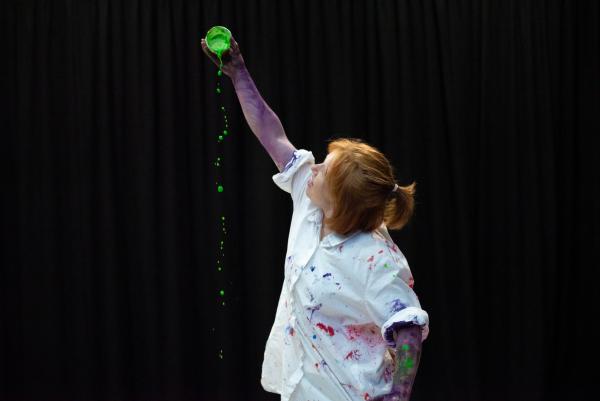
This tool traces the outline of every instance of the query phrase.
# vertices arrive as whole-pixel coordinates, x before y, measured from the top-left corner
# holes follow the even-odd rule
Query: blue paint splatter
[[[315,270],[315,266],[311,266],[310,268],[311,272]]]
[[[327,273],[323,275],[323,278],[327,277],[331,277],[333,275],[331,273]]]

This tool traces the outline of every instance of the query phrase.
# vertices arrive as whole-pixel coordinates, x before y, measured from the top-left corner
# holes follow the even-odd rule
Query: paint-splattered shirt
[[[407,324],[421,325],[424,339],[428,334],[428,315],[421,307],[417,296],[413,290],[414,280],[405,257],[392,240],[384,224],[372,232],[356,232],[345,237],[332,232],[319,241],[323,212],[307,196],[305,190],[315,160],[312,152],[302,149],[296,151],[282,172],[274,175],[273,180],[282,189],[291,194],[293,202],[293,211],[285,262],[284,280],[274,323],[267,341],[262,369],[261,384],[266,391],[281,394],[281,401],[344,401],[362,401],[391,392],[392,386],[394,349],[393,328]]]

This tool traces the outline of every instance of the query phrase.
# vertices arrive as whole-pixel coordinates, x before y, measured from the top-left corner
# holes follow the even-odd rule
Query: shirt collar
[[[361,230],[358,230],[353,233],[346,235],[342,235],[335,232],[330,233],[323,239],[322,246],[325,247],[335,247],[339,245],[358,234]],[[315,208],[315,210],[307,216],[308,220],[316,224],[320,224],[322,222],[323,214],[322,210],[319,208]]]

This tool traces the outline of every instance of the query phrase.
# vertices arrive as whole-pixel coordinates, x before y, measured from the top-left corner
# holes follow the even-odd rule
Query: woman
[[[274,182],[291,195],[294,206],[286,254],[284,280],[274,323],[267,342],[263,360],[261,383],[264,389],[281,395],[281,400],[339,401],[368,400],[387,401],[408,400],[419,363],[422,342],[428,335],[428,318],[412,288],[414,281],[406,260],[389,235],[387,228],[401,229],[412,216],[414,205],[414,183],[406,188],[396,185],[390,163],[378,150],[358,139],[343,138],[328,143],[328,154],[322,164],[316,164],[312,152],[294,147],[287,138],[280,120],[261,97],[246,67],[237,42],[232,36],[230,50],[224,54],[222,72],[231,78],[248,124],[277,166],[280,173],[273,175]],[[217,65],[221,64],[202,39],[203,52]]]

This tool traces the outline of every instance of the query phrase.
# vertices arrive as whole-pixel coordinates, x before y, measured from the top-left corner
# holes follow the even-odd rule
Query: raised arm
[[[233,75],[232,80],[246,120],[252,131],[266,150],[276,165],[280,173],[287,162],[291,159],[296,148],[289,141],[279,118],[263,99],[255,85],[247,69],[244,65]]]
[[[223,64],[221,68],[224,73],[231,78],[246,120],[252,131],[266,150],[281,173],[287,162],[291,159],[296,148],[289,141],[278,117],[260,95],[246,67],[237,42],[232,35],[230,49],[222,55]],[[220,63],[215,54],[208,49],[203,38],[201,42],[204,53],[219,67]]]

